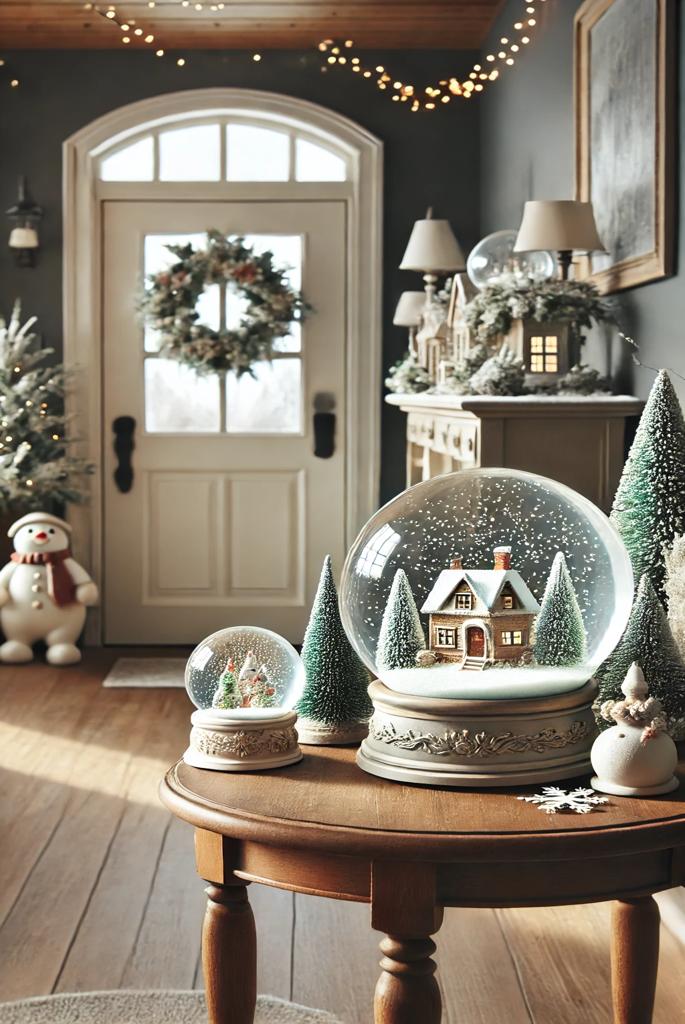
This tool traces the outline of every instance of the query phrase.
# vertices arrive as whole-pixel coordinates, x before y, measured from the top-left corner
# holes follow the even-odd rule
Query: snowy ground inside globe
[[[498,700],[550,696],[573,691],[583,686],[592,675],[592,667],[585,665],[566,668],[546,666],[518,666],[510,668],[498,667],[482,671],[462,670],[454,663],[442,663],[435,666],[388,670],[379,673],[379,678],[391,689],[404,694],[438,698]]]

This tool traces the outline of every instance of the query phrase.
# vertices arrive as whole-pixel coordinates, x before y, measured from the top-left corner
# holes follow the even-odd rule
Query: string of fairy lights
[[[422,87],[393,74],[384,64],[372,62],[356,51],[354,40],[326,38],[319,42],[317,48],[323,60],[320,70],[325,73],[334,68],[343,68],[374,84],[378,90],[387,94],[393,102],[406,104],[410,111],[432,111],[448,105],[454,99],[470,99],[479,94],[499,78],[501,73],[515,64],[523,49],[530,43],[537,24],[539,9],[547,0],[522,0],[521,12],[508,35],[500,37],[497,47],[473,66],[466,76],[448,76]],[[155,34],[135,19],[121,16],[115,3],[102,4],[87,2],[81,5],[84,10],[103,18],[119,31],[121,44],[125,46],[144,44],[158,58],[167,57],[167,51]],[[225,9],[226,2],[206,3],[201,0],[178,0],[181,7],[191,9],[199,13],[207,10],[218,13]],[[10,89],[18,89],[21,81],[0,57],[0,73],[5,72]],[[178,68],[184,68],[188,62],[188,57],[174,52],[171,56]],[[251,60],[259,64],[263,54],[251,53]],[[154,9],[157,5],[156,0],[147,0],[147,8]]]

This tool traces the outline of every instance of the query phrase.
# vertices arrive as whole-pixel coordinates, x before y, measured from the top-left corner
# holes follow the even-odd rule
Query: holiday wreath
[[[140,308],[144,322],[160,334],[160,354],[186,364],[201,372],[233,370],[238,376],[251,371],[255,362],[271,359],[274,341],[288,334],[293,321],[303,319],[310,308],[304,300],[302,294],[291,287],[287,279],[287,269],[274,266],[273,255],[270,251],[258,253],[241,238],[228,238],[218,231],[209,230],[205,249],[194,249],[192,244],[166,246],[179,259],[171,267],[149,275]],[[205,288],[212,284],[223,284],[234,287],[248,302],[237,328],[216,330],[200,322],[196,306]]]

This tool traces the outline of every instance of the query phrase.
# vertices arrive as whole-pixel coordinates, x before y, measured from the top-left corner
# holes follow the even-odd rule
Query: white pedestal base
[[[300,742],[307,745],[325,745],[338,746],[359,744],[368,734],[368,722],[360,722],[352,721],[335,725],[328,725],[300,717],[297,724],[297,731]]]
[[[659,795],[671,792],[679,787],[679,780],[674,776],[666,782],[652,786],[635,787],[625,786],[600,779],[594,775],[591,780],[592,788],[599,792],[620,796],[633,797],[637,796],[642,797],[646,797]]]
[[[247,719],[231,713],[209,709],[195,711],[191,717],[192,727],[189,747],[182,757],[186,763],[194,767],[220,771],[258,771],[286,766],[300,761],[303,756],[298,744],[298,734],[294,727],[297,717],[294,711],[285,712],[277,717],[266,719]]]
[[[375,708],[367,738],[363,741],[357,757],[358,766],[369,773],[403,782],[452,787],[475,788],[534,784],[571,778],[591,771],[590,750],[597,731],[592,710],[597,688],[593,681],[572,693],[515,700],[461,700],[426,698],[396,693],[377,680],[368,688]]]

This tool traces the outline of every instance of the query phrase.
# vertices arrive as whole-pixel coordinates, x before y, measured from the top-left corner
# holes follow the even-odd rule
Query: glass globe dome
[[[196,707],[247,719],[266,719],[277,718],[292,709],[302,694],[305,679],[303,663],[295,648],[279,634],[263,628],[250,626],[234,626],[216,632],[205,639],[195,648],[188,660],[185,673],[185,685],[190,698]]]
[[[467,272],[470,279],[477,288],[482,289],[492,284],[537,282],[551,278],[555,271],[555,261],[551,253],[545,251],[514,253],[517,232],[513,230],[502,230],[486,236],[471,251],[467,260]]]
[[[410,694],[437,697],[492,699],[541,696],[571,691],[584,685],[617,644],[627,623],[634,593],[631,563],[620,538],[606,516],[586,498],[556,481],[516,470],[489,468],[459,471],[415,485],[387,504],[370,519],[350,549],[343,570],[340,593],[342,620],[350,640],[366,666],[391,689]],[[550,600],[542,602],[547,588]]]

